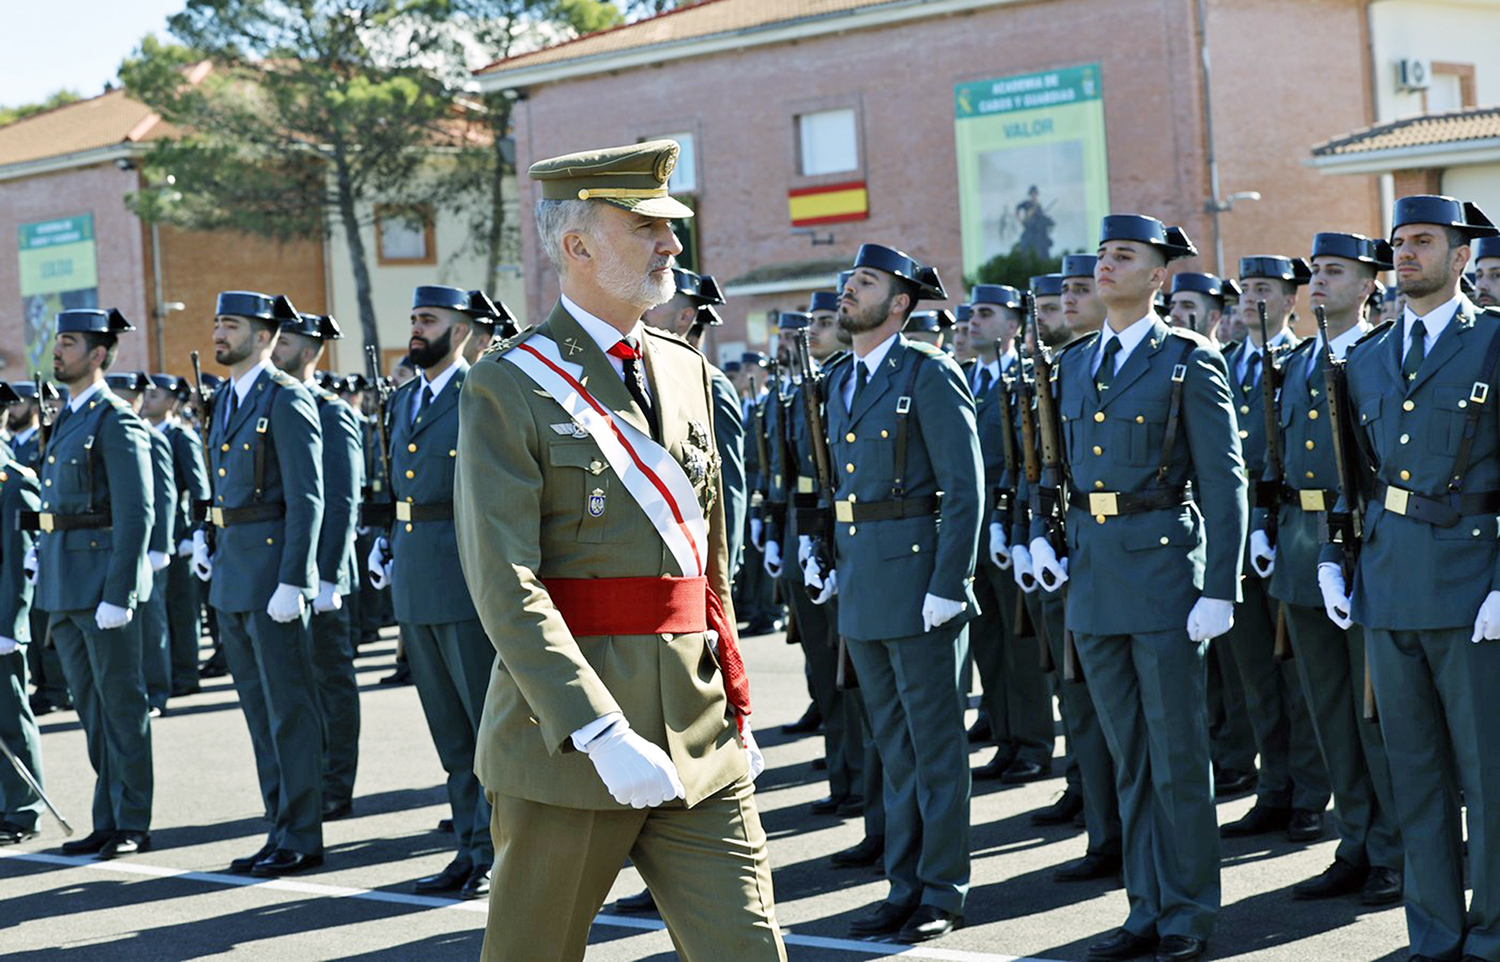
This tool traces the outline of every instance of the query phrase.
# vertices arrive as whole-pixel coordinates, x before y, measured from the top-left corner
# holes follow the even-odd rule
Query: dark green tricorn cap
[[[529,168],[529,177],[541,183],[543,200],[600,200],[651,218],[682,219],[694,216],[691,209],[668,195],[667,182],[679,158],[680,146],[673,140],[657,140],[637,144],[589,150],[538,161]]]

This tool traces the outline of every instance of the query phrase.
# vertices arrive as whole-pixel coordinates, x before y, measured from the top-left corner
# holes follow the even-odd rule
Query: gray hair
[[[586,200],[566,199],[558,200],[540,199],[535,204],[535,220],[540,242],[548,258],[560,275],[565,272],[565,262],[561,248],[563,236],[569,232],[580,232],[591,233],[598,215],[597,202]]]

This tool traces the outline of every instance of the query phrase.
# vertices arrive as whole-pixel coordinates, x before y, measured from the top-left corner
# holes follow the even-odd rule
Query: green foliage
[[[576,35],[583,35],[620,25],[624,22],[624,15],[617,6],[608,0],[552,0],[547,5],[550,9],[547,13],[550,18]]]
[[[12,107],[0,107],[0,127],[14,122],[54,108],[76,102],[83,98],[75,92],[65,89],[56,91],[40,102]]]
[[[1031,277],[1060,271],[1062,255],[1052,258],[1043,258],[1028,250],[1016,248],[1010,252],[997,255],[980,266],[975,275],[965,277],[965,285],[970,288],[979,283],[1008,285],[1024,291],[1028,289]]]

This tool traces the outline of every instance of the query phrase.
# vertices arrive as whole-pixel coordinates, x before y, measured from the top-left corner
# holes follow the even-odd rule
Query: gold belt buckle
[[[411,503],[407,502],[396,502],[395,507],[395,516],[397,520],[405,522],[411,520]]]
[[[1328,511],[1324,489],[1303,489],[1298,491],[1301,510],[1312,512]]]
[[[38,525],[40,530],[45,533],[50,533],[54,531],[54,514],[50,512],[43,512],[38,515]]]
[[[1384,501],[1384,506],[1386,510],[1402,515],[1406,515],[1410,492],[1393,486],[1388,486]]]
[[[1118,494],[1114,492],[1090,492],[1089,497],[1089,513],[1096,516],[1115,516],[1119,515],[1118,504]]]
[[[806,477],[799,477],[797,487],[798,492],[804,494],[813,493],[815,489],[813,479]]]
[[[835,502],[835,516],[837,521],[841,523],[853,523],[853,501],[839,500]]]
[[[217,507],[213,507],[210,511],[210,516],[213,524],[217,527],[225,527],[223,508]]]

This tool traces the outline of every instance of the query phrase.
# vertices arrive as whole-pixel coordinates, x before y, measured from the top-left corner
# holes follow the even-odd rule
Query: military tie
[[[1425,357],[1425,326],[1423,321],[1419,318],[1413,321],[1410,333],[1410,345],[1407,351],[1402,367],[1403,376],[1408,383],[1414,380],[1419,369]]]
[[[1099,366],[1095,376],[1096,397],[1101,400],[1111,384],[1115,375],[1115,358],[1120,348],[1120,341],[1118,337],[1110,337],[1103,346]]]
[[[978,385],[974,393],[976,399],[983,398],[989,389],[992,383],[993,377],[988,367],[982,367],[979,372]]]
[[[622,361],[625,385],[637,405],[645,415],[650,426],[653,438],[660,439],[660,431],[654,407],[648,395],[643,367],[641,363],[642,355],[634,338],[627,337],[615,344],[608,353]]]
[[[48,438],[54,437],[65,420],[69,417],[72,412],[72,408],[70,404],[64,404],[53,420],[48,430]]]
[[[868,381],[869,372],[867,367],[862,361],[856,360],[855,364],[856,374],[855,386],[850,405],[850,412],[856,406],[861,395]]]
[[[1246,361],[1244,375],[1240,385],[1242,394],[1248,395],[1257,384],[1257,375],[1264,353],[1256,352]]]
[[[418,405],[413,419],[413,423],[419,422],[433,399],[433,394],[430,383],[424,382],[422,391],[419,396]]]
[[[224,421],[224,427],[226,435],[237,411],[239,400],[238,392],[231,383],[228,392],[228,403],[226,407],[226,415]]]

